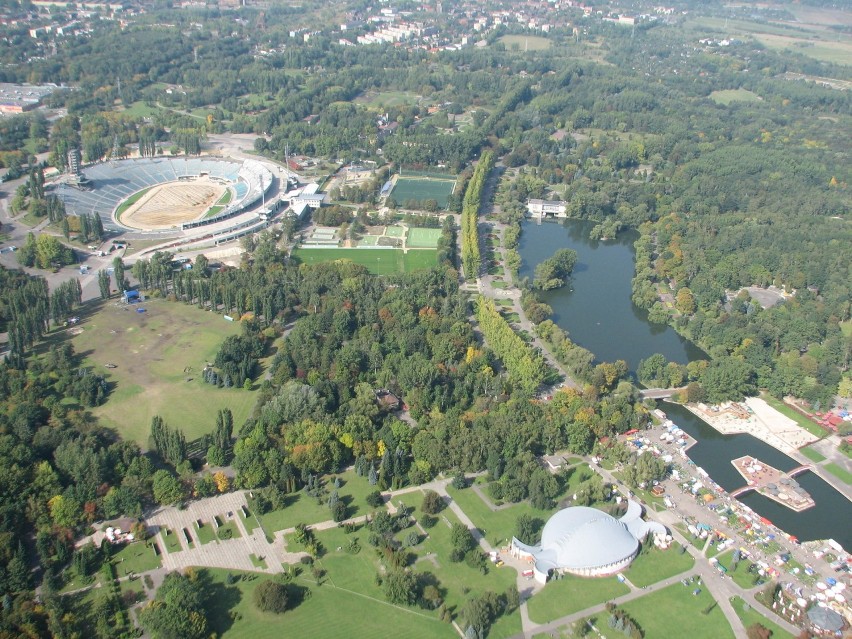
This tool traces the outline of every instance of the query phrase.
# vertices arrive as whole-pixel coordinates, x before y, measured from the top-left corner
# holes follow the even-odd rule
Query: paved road
[[[532,337],[532,344],[544,357],[550,367],[557,371],[564,378],[564,385],[578,390],[582,388],[556,359],[548,347],[537,335],[533,323],[528,320],[520,304],[521,292],[517,287],[501,288],[495,285],[495,281],[511,282],[511,276],[507,273],[503,276],[494,276],[489,274],[489,259],[483,259],[482,267],[476,279],[476,291],[483,295],[492,299],[509,299],[512,305],[510,310],[518,315],[519,321],[514,324],[515,329],[524,332]],[[506,259],[506,250],[504,246],[504,235],[507,225],[487,218],[500,209],[492,202],[500,179],[505,169],[501,161],[498,161],[486,180],[479,211],[478,232],[480,246],[486,258],[490,253],[487,242],[488,234],[495,234],[499,239],[499,247],[495,249],[496,253],[492,258],[505,269]],[[472,282],[466,282],[461,268],[459,274],[463,289],[472,290]],[[550,387],[541,390],[544,395],[552,394],[554,388]],[[475,318],[471,316],[471,322],[476,325]]]

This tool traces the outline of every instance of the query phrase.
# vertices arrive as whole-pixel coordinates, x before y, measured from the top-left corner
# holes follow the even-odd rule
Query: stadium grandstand
[[[215,225],[245,213],[264,199],[275,181],[272,172],[262,163],[255,160],[238,161],[209,158],[171,158],[159,157],[136,159],[86,166],[85,173],[91,185],[90,190],[82,190],[69,184],[59,183],[54,186],[54,192],[65,204],[67,213],[73,215],[96,214],[101,217],[105,230],[124,231],[128,229],[118,221],[115,215],[116,210],[122,203],[135,194],[154,186],[177,182],[184,182],[205,178],[211,182],[226,186],[232,193],[230,204],[215,215],[181,224],[181,231],[201,226]],[[174,234],[174,228],[147,231],[153,234]],[[233,226],[243,226],[245,221],[238,221]]]

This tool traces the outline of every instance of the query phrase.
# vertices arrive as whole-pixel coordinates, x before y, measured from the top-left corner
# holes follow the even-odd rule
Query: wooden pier
[[[795,468],[785,473],[750,456],[745,456],[732,460],[732,464],[748,483],[744,486],[731,492],[730,496],[735,498],[752,491],[756,491],[762,495],[798,512],[814,507],[815,501],[792,477],[813,469],[810,465],[803,465]]]

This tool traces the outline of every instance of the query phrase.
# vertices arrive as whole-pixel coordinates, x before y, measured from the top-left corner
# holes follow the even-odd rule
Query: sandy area
[[[743,403],[751,410],[747,418],[738,416],[731,409],[731,404],[724,404],[720,406],[708,407],[702,404],[685,406],[692,412],[706,421],[717,430],[724,434],[748,433],[781,451],[790,455],[801,447],[818,440],[818,438],[799,426],[796,422],[777,411],[760,398],[749,398]]]
[[[121,224],[143,230],[155,230],[173,227],[196,219],[224,195],[226,187],[220,184],[204,180],[189,182],[175,182],[154,186],[125,211],[121,214]]]
[[[242,253],[244,253],[244,249],[239,246],[232,246],[227,248],[207,251],[203,251],[203,253],[208,260],[215,263],[217,261],[227,265],[236,267],[240,266]]]

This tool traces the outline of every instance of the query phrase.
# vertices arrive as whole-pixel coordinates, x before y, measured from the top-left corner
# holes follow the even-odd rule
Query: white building
[[[536,199],[529,199],[527,206],[528,210],[531,216],[539,217],[543,217],[547,215],[564,216],[566,212],[567,202],[563,201],[556,201]]]
[[[620,572],[628,567],[639,551],[639,541],[651,533],[658,535],[666,535],[666,530],[660,523],[642,521],[642,507],[636,502],[628,501],[628,510],[620,520],[594,508],[582,507],[571,507],[560,510],[549,519],[542,532],[541,543],[536,546],[529,546],[513,537],[511,545],[511,555],[532,562],[536,580],[544,584],[552,572],[563,572],[588,577],[608,576]]]

